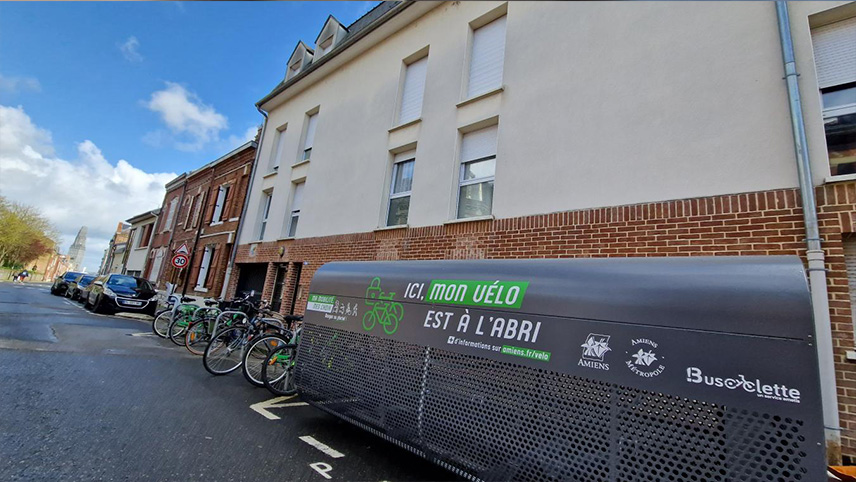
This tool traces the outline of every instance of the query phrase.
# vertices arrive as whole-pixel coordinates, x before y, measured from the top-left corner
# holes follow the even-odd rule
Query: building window
[[[328,38],[319,44],[318,43],[318,48],[316,54],[316,59],[321,57],[332,49],[333,39],[332,33]]]
[[[467,96],[470,98],[497,88],[501,87],[504,61],[506,29],[506,16],[503,16],[473,31],[469,70]]]
[[[276,171],[280,165],[283,157],[285,142],[285,128],[281,128],[276,131],[276,146],[275,150],[271,159],[270,171]]]
[[[138,248],[144,248],[149,246],[151,238],[153,233],[153,229],[154,223],[150,223],[143,226],[139,229],[139,233],[137,245]]]
[[[187,210],[185,219],[182,226],[186,229],[190,228],[192,218],[197,198],[197,196],[193,196],[184,202]]]
[[[468,133],[463,135],[461,149],[461,160],[457,214],[457,218],[465,218],[490,215],[492,211],[496,157],[497,133],[499,128],[495,125],[490,127]]]
[[[403,225],[407,224],[411,194],[413,176],[415,161],[415,150],[403,153],[397,154],[394,159],[389,198],[386,225],[391,226]]]
[[[399,110],[398,124],[403,124],[418,119],[421,115],[426,79],[428,57],[426,56],[406,66],[405,71]]]
[[[216,199],[211,223],[221,222],[225,211],[225,206],[228,196],[230,189],[230,185],[219,186]]]
[[[299,73],[301,65],[301,59],[298,59],[290,65],[289,66],[286,79],[288,80],[289,79],[293,77]]]
[[[261,201],[260,222],[260,229],[258,239],[263,240],[269,215],[271,204],[273,190],[262,192],[263,197]]]
[[[209,269],[214,252],[214,246],[206,246],[203,253],[196,284],[195,289],[203,288],[206,286],[208,277]]]
[[[287,237],[295,237],[299,219],[302,204],[302,200],[305,183],[303,182],[294,184],[294,188],[292,202],[291,204],[290,217],[288,225]]]
[[[301,150],[301,154],[298,162],[309,160],[311,156],[318,117],[317,111],[316,113],[309,115],[306,124],[305,132],[303,137],[304,139]]]
[[[835,176],[839,175],[856,174],[856,17],[812,29],[812,39],[816,68],[822,103],[824,127],[831,175]]]
[[[172,230],[172,226],[178,201],[177,197],[173,199],[170,203],[167,216],[164,224],[162,232],[166,232]]]

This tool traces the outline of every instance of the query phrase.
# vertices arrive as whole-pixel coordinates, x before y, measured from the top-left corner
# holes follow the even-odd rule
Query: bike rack
[[[772,480],[783,481],[825,481],[825,460],[818,369],[809,293],[802,263],[797,257],[766,257],[537,260],[502,260],[327,263],[316,272],[311,285],[296,366],[296,384],[305,401],[471,480],[702,481]]]

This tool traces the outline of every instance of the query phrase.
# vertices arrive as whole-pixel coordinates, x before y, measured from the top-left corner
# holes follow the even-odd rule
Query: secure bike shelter
[[[761,257],[535,260],[348,262],[327,263],[318,270],[311,284],[296,368],[296,382],[304,400],[471,480],[670,481],[825,481],[825,460],[818,372],[809,294],[802,264],[797,257]]]

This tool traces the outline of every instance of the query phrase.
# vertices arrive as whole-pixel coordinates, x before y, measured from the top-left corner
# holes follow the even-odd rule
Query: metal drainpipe
[[[799,181],[806,234],[808,272],[813,309],[815,333],[821,385],[821,393],[826,442],[827,458],[830,464],[840,464],[841,458],[840,435],[841,431],[838,408],[837,386],[834,362],[832,335],[828,299],[825,263],[818,226],[816,204],[803,118],[787,2],[776,0],[776,7],[785,74],[787,85]]]
[[[221,287],[220,299],[225,300],[235,260],[238,247],[238,243],[244,223],[249,202],[251,190],[254,182],[254,178],[258,164],[262,148],[263,139],[269,114],[259,107],[256,109],[263,115],[264,119],[256,149],[256,153],[251,171],[241,215],[235,233],[235,237],[226,271],[222,288]]]

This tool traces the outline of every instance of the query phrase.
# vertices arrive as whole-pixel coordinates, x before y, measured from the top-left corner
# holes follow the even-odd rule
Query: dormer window
[[[324,41],[318,45],[317,54],[318,57],[321,57],[332,49],[333,41],[333,36],[331,35]]]
[[[293,77],[299,73],[301,65],[299,62],[296,62],[289,66],[289,68],[286,79],[289,79]]]
[[[302,42],[299,42],[289,59],[287,64],[288,66],[285,79],[288,80],[300,73],[305,67],[311,63],[312,59],[313,51],[310,49]]]
[[[345,36],[347,31],[333,16],[329,16],[316,40],[316,53],[315,58],[320,58],[333,49]]]

